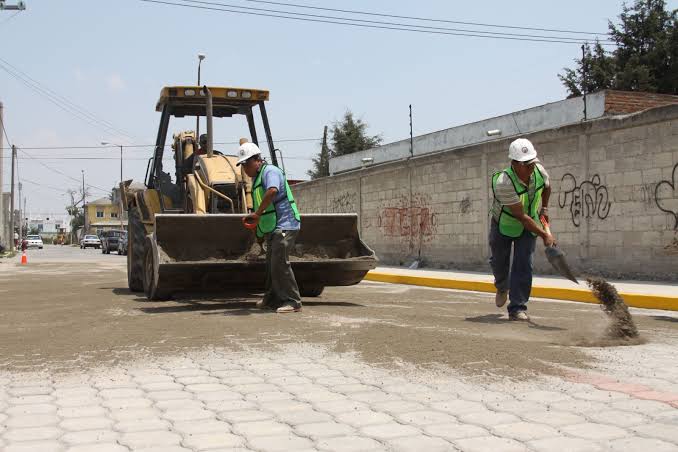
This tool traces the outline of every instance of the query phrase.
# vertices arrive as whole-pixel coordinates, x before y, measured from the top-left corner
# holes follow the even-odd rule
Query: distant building
[[[115,230],[126,229],[127,223],[125,216],[121,217],[119,203],[114,203],[108,198],[101,198],[84,205],[85,213],[85,221],[84,234],[96,234],[98,235],[107,230]]]
[[[69,217],[66,215],[58,215],[50,213],[44,213],[40,214],[34,214],[27,217],[27,224],[28,232],[35,231],[44,239],[49,238],[53,238],[61,234],[66,234],[69,227]]]

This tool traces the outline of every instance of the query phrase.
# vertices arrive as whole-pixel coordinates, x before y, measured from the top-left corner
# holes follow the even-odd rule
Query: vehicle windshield
[[[97,240],[99,239],[98,236],[94,235],[89,235],[85,236],[85,239],[92,239]]]
[[[124,233],[120,231],[110,231],[106,233],[107,238],[108,237],[119,237]]]
[[[28,234],[27,239],[32,240],[37,240],[41,239],[39,235],[29,235]]]

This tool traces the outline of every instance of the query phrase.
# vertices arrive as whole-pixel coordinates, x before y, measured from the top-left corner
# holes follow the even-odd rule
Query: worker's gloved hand
[[[242,218],[243,226],[248,229],[252,230],[256,229],[257,226],[260,218],[260,216],[255,213],[251,213],[246,216]]]
[[[547,223],[550,223],[550,219],[548,211],[548,208],[544,207],[540,210],[540,217],[544,217]]]
[[[547,232],[545,236],[543,238],[544,245],[547,247],[555,246],[556,244],[555,237],[554,239],[553,235]]]

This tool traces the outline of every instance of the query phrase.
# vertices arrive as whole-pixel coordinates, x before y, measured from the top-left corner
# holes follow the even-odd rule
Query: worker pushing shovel
[[[541,238],[547,249],[547,258],[550,253],[563,254],[555,245],[555,240],[548,226],[548,207],[551,191],[549,175],[537,157],[537,151],[531,142],[523,137],[510,143],[508,155],[510,162],[509,167],[494,174],[492,178],[492,187],[494,198],[489,239],[491,251],[490,263],[495,280],[496,293],[495,300],[497,307],[502,307],[510,300],[508,307],[509,320],[528,321],[527,306],[532,286],[533,262],[537,236]],[[511,264],[511,252],[513,248],[513,261]]]

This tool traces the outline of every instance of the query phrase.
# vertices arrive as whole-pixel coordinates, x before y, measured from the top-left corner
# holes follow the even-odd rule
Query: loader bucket
[[[222,214],[197,215],[193,214],[158,214],[155,218],[155,231],[151,238],[151,256],[157,292],[167,295],[178,292],[221,292],[226,293],[238,291],[262,292],[265,285],[265,254],[255,238],[254,232],[243,227],[242,220],[244,215]],[[302,227],[290,258],[297,282],[303,295],[304,289],[322,288],[326,286],[345,286],[359,283],[368,271],[376,267],[377,260],[374,252],[360,240],[357,224],[357,214],[309,214],[302,216]]]

